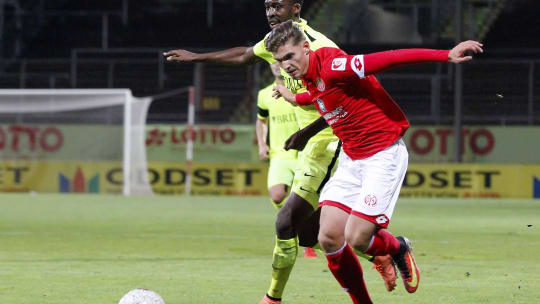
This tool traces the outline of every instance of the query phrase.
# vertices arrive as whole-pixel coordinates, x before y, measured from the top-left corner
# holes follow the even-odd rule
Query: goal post
[[[0,173],[14,166],[25,168],[9,185],[3,185],[1,191],[14,191],[57,192],[83,192],[120,193],[127,195],[141,195],[153,193],[148,179],[145,140],[146,117],[152,98],[135,98],[129,89],[9,89],[0,91],[0,159],[3,163]]]
[[[194,145],[195,120],[196,108],[195,104],[196,94],[196,90],[195,86],[188,86],[155,95],[150,97],[152,102],[167,99],[174,97],[176,99],[182,96],[183,98],[187,93],[187,108],[185,108],[187,114],[186,129],[188,134],[185,149],[185,171],[184,190],[184,194],[188,196],[192,195],[192,181],[193,167]],[[182,106],[186,106],[183,103]]]

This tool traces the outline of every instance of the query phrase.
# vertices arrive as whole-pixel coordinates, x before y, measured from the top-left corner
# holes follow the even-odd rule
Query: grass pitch
[[[269,282],[275,212],[266,197],[198,197],[192,198],[163,196],[126,198],[118,196],[78,195],[3,195],[0,200],[0,303],[116,304],[123,294],[132,289],[144,287],[159,292],[168,304],[257,303],[265,292]],[[524,200],[421,200],[401,199],[396,208],[390,228],[395,235],[404,234],[413,241],[415,256],[421,271],[421,281],[417,294],[406,294],[400,281],[396,291],[387,294],[380,278],[367,262],[363,261],[368,287],[375,303],[505,303],[536,303],[540,297],[540,201]],[[324,258],[306,259],[299,257],[284,295],[284,303],[350,303],[348,296],[343,292],[327,270]]]

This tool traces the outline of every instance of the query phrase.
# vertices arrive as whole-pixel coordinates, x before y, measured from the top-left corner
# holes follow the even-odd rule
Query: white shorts
[[[344,153],[341,153],[337,170],[324,187],[320,196],[320,205],[327,205],[334,206],[374,223],[382,228],[387,228],[396,204],[407,169],[408,163],[408,153],[403,140],[399,139],[389,147],[367,158],[359,160],[353,160]]]

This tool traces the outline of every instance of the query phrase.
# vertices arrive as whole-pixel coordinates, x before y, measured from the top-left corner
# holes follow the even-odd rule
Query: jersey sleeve
[[[343,78],[356,76],[360,78],[383,71],[401,66],[412,64],[430,62],[444,62],[448,61],[448,56],[449,50],[415,49],[403,49],[380,52],[364,55],[350,55],[334,57],[328,64],[327,68],[335,78]]]
[[[270,64],[273,64],[277,62],[274,58],[272,53],[267,50],[265,44],[266,39],[268,36],[267,34],[264,39],[260,41],[253,47],[253,51],[256,56],[266,61]]]
[[[267,107],[265,95],[262,89],[258,94],[257,103],[258,110],[257,117],[260,119],[265,120],[268,118],[269,114],[268,105]]]
[[[312,101],[311,94],[308,92],[303,92],[305,93],[300,93],[295,95],[295,99],[298,105],[302,106],[309,105],[313,102]]]

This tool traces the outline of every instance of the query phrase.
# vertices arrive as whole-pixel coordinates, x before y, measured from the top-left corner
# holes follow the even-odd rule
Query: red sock
[[[343,248],[336,252],[326,256],[328,261],[328,266],[336,279],[344,289],[344,290],[348,292],[354,304],[371,304],[372,302],[369,296],[364,280],[361,266],[356,255],[349,245],[345,244]]]
[[[396,255],[399,251],[400,247],[400,243],[398,239],[389,232],[383,229],[379,229],[373,236],[371,245],[365,253],[374,256],[383,256],[389,254],[392,256]]]

